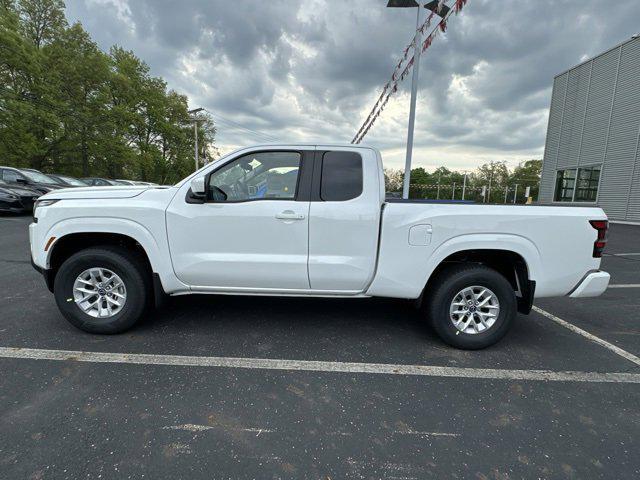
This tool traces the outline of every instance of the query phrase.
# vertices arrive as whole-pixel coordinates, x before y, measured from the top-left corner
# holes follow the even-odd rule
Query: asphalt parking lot
[[[218,296],[176,298],[129,333],[115,336],[94,336],[76,330],[61,317],[42,279],[29,264],[27,229],[30,218],[0,216],[0,479],[90,478],[243,478],[378,479],[468,478],[487,479],[534,478],[639,478],[640,466],[640,227],[613,224],[603,268],[611,273],[614,286],[598,299],[573,300],[566,298],[536,302],[539,311],[521,317],[505,340],[490,349],[472,352],[454,350],[441,344],[409,303],[389,300],[329,300]]]

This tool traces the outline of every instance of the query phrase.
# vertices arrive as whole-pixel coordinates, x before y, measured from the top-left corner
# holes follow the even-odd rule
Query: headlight
[[[60,200],[50,200],[46,199],[44,200],[39,200],[35,202],[34,208],[45,207],[49,206],[59,201]]]
[[[52,205],[59,201],[60,200],[50,200],[46,199],[44,200],[38,200],[34,203],[33,212],[33,219],[35,223],[37,223],[37,219],[36,217],[38,208],[45,207]]]

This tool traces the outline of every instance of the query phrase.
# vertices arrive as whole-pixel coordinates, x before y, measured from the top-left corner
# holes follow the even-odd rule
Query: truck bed
[[[501,205],[393,199],[384,203],[382,211],[380,243],[376,276],[367,293],[382,296],[401,296],[400,292],[411,293],[410,299],[418,296],[425,281],[440,263],[453,253],[467,250],[503,250],[515,252],[522,257],[528,268],[529,279],[537,283],[536,297],[562,296],[568,294],[588,272],[600,269],[600,258],[593,258],[593,248],[598,232],[590,225],[589,220],[607,220],[601,209],[593,207],[513,205]]]

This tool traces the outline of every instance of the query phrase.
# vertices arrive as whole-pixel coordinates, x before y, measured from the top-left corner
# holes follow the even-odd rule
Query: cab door
[[[373,278],[376,263],[381,209],[384,191],[381,195],[379,174],[381,170],[375,151],[365,148],[334,147],[316,151],[311,199],[309,231],[309,273],[311,288],[315,290],[325,290],[349,293],[357,293],[365,290]]]
[[[305,163],[312,152],[285,149],[254,152],[242,155],[217,168],[207,176],[207,193],[205,203],[190,203],[187,195],[188,185],[182,187],[167,210],[167,227],[170,250],[175,273],[182,282],[200,289],[247,291],[301,290],[310,289],[307,269],[309,213],[308,186],[311,173],[305,170]]]

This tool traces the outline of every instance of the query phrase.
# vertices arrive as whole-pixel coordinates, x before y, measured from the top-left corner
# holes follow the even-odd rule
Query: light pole
[[[388,0],[387,7],[394,8],[398,8],[417,7],[416,31],[413,43],[413,63],[412,84],[407,141],[405,168],[402,197],[407,200],[409,193],[414,135],[414,131],[416,102],[418,83],[420,59],[422,48],[422,34],[419,29],[423,15],[423,9],[428,9],[442,17],[446,16],[449,10],[447,6],[437,0],[429,2],[424,2],[424,0]]]
[[[493,169],[493,165],[492,167],[489,178],[488,193],[488,198],[490,204],[491,198],[491,189],[492,181]]]
[[[466,185],[467,177],[467,171],[464,171],[464,176],[462,194],[462,200],[466,199],[465,198]]]
[[[202,121],[202,119],[198,118],[196,114],[204,110],[205,109],[202,107],[187,111],[191,115],[192,115],[191,119],[194,124],[194,129],[195,147],[194,151],[195,165],[195,171],[197,171],[199,167],[198,150],[198,121]]]

